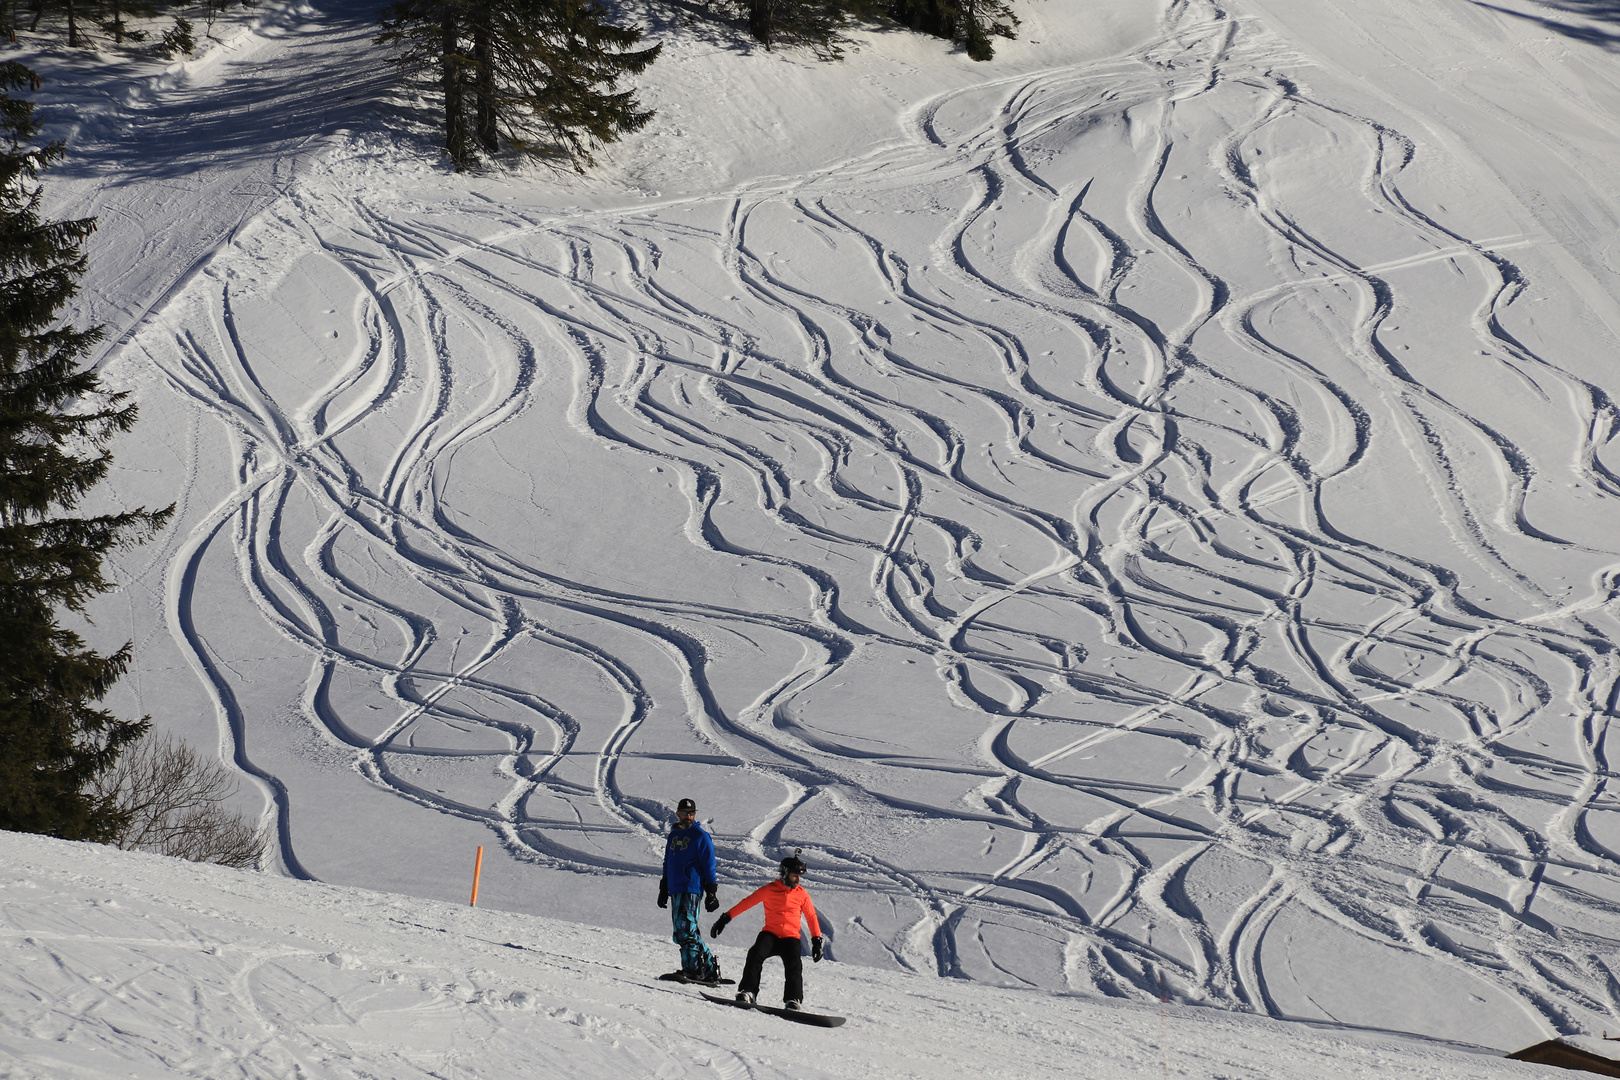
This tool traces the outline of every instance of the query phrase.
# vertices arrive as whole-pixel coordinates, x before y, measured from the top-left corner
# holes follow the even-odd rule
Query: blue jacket
[[[716,884],[716,866],[714,846],[711,837],[697,822],[689,826],[673,828],[667,838],[664,862],[664,873],[669,893],[699,893],[705,886]]]

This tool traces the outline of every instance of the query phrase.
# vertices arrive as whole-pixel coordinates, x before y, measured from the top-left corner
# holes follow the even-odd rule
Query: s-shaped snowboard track
[[[1312,95],[1303,66],[1254,23],[1184,0],[1151,46],[1104,64],[998,80],[935,99],[909,117],[908,137],[805,178],[628,211],[549,215],[474,200],[427,210],[291,195],[239,237],[134,344],[233,441],[235,486],[195,522],[170,575],[171,625],[232,731],[239,763],[275,788],[283,859],[292,871],[327,876],[344,854],[318,821],[334,787],[397,798],[409,823],[364,845],[404,854],[472,822],[537,872],[631,878],[656,866],[662,815],[677,787],[713,806],[726,886],[757,880],[786,847],[803,847],[825,892],[836,956],[948,975],[1375,1023],[1326,1000],[1307,960],[1312,946],[1470,989],[1489,1018],[1574,1032],[1616,1013],[1610,957],[1620,933],[1620,808],[1609,791],[1606,737],[1615,694],[1614,549],[1545,522],[1563,475],[1590,500],[1620,495],[1602,452],[1617,426],[1611,389],[1584,381],[1514,328],[1530,280],[1504,253],[1523,239],[1464,237],[1402,186],[1425,158],[1415,137]],[[1495,378],[1521,387],[1512,411],[1477,389]]]

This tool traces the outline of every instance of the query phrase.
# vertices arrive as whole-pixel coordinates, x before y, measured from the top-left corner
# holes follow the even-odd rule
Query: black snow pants
[[[803,1002],[803,987],[801,941],[799,937],[780,937],[767,931],[761,931],[747,954],[745,968],[737,990],[758,996],[763,966],[767,958],[775,955],[782,959],[785,971],[784,1001]]]

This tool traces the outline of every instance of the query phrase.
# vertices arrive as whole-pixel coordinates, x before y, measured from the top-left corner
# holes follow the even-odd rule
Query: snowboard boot
[[[784,1009],[788,1011],[799,1011],[802,1007],[801,1002],[797,1000],[787,1000],[784,1004]]]
[[[755,1002],[755,994],[744,991],[737,993],[735,1000],[740,1003],[751,1007]]]

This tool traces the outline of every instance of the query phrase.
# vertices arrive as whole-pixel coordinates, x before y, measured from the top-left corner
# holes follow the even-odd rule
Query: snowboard
[[[660,981],[670,981],[678,983],[705,986],[734,985],[736,980],[728,978],[720,978],[713,980],[702,980],[690,978],[679,972],[673,972],[657,976]]]
[[[791,1010],[767,1005],[742,1003],[733,999],[702,993],[703,997],[712,1002],[741,1009],[763,1012],[806,1025],[833,1028],[845,1023],[845,1017],[811,1013],[801,1010]]]

